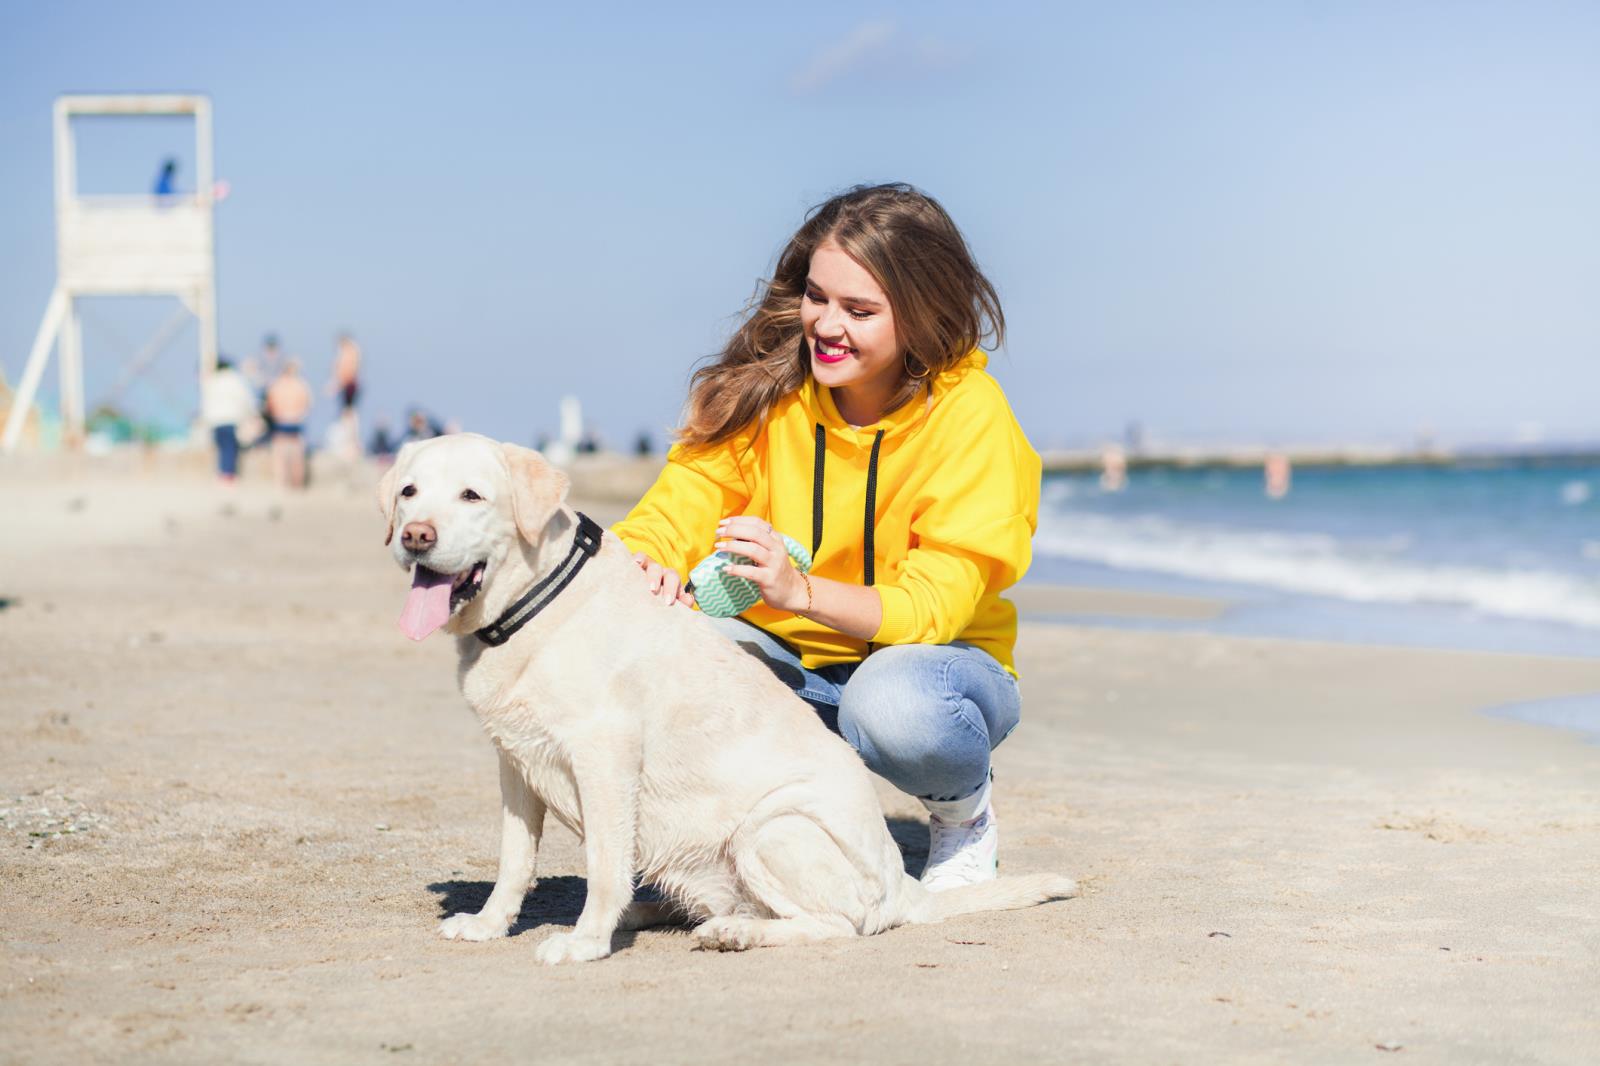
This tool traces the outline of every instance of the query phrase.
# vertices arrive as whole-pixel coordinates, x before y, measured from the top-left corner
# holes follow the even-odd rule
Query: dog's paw
[[[484,941],[506,936],[510,923],[500,918],[479,913],[459,913],[443,920],[439,927],[439,934],[447,940]]]
[[[710,918],[694,929],[695,950],[743,951],[759,946],[761,941],[757,925],[751,919],[734,916]]]
[[[610,944],[600,938],[581,936],[575,933],[556,933],[544,940],[535,950],[535,959],[542,964],[551,965],[567,962],[581,962],[597,960],[608,956],[611,952]]]

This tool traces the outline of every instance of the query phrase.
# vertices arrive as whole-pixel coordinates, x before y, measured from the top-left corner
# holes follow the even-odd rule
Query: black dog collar
[[[493,623],[475,631],[475,636],[488,646],[497,647],[502,645],[560,594],[574,578],[588,560],[599,551],[604,529],[579,511],[577,529],[572,547],[563,561],[548,575],[537,583]]]

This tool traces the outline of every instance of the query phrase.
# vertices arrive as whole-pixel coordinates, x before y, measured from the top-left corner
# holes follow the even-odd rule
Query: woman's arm
[[[870,587],[805,575],[795,568],[780,537],[766,520],[752,516],[738,516],[725,519],[717,526],[716,550],[727,550],[751,558],[752,565],[727,565],[725,573],[755,582],[768,606],[800,615],[850,636],[868,641],[882,624],[882,607],[879,593]]]
[[[912,521],[910,550],[871,587],[801,575],[791,564],[781,540],[765,519],[746,515],[725,519],[717,528],[717,547],[750,557],[752,565],[728,567],[726,573],[754,581],[768,606],[804,616],[839,632],[876,644],[949,643],[968,628],[984,596],[1013,585],[1028,567],[1037,519],[1041,472],[1039,456],[1027,442],[997,386],[970,395],[976,410],[963,412],[958,439],[947,433],[924,445],[927,465],[933,472],[919,491],[927,500]]]
[[[747,506],[749,495],[732,449],[725,445],[706,448],[686,448],[680,445],[670,450],[667,463],[653,485],[626,518],[611,528],[634,555],[645,576],[649,590],[669,602],[689,603],[679,590],[692,563],[711,550],[705,534],[719,517]]]

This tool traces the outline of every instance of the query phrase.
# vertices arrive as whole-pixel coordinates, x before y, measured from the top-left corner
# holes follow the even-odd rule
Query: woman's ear
[[[520,535],[528,543],[538,543],[550,519],[564,504],[571,484],[566,475],[554,467],[537,451],[510,443],[501,443],[501,449],[509,469],[514,520]]]

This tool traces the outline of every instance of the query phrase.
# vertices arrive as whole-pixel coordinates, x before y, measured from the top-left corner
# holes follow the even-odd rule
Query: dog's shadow
[[[520,913],[506,934],[513,937],[541,927],[571,927],[576,923],[586,896],[586,878],[568,875],[539,878],[537,884],[524,898]],[[428,889],[439,896],[440,920],[459,913],[475,913],[482,909],[493,889],[493,882],[451,880],[428,884]],[[618,932],[614,945],[618,950],[633,943],[634,932]],[[648,889],[640,889],[639,898],[653,898]]]
[[[520,913],[508,932],[511,937],[544,926],[573,927],[581,911],[587,892],[586,878],[569,875],[540,878],[535,888],[525,896]],[[475,913],[482,909],[492,891],[493,882],[451,880],[430,883],[428,889],[438,895],[441,920],[457,913]],[[905,871],[913,877],[918,876],[927,856],[927,825],[915,818],[888,818],[889,831],[901,851]],[[632,943],[634,932],[621,932],[615,947],[620,948]],[[650,887],[644,886],[636,892],[639,899],[660,899]]]
[[[928,823],[913,818],[889,817],[887,823],[892,837],[899,848],[906,872],[913,877],[919,877],[928,855]]]

